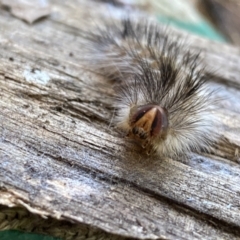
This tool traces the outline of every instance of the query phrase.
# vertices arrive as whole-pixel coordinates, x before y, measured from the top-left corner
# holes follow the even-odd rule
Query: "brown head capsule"
[[[130,119],[130,123],[131,129],[129,133],[129,136],[135,138],[135,139],[139,139],[144,141],[143,147],[146,147],[152,138],[163,138],[165,137],[168,126],[168,118],[166,109],[163,108],[157,105],[149,104],[148,104],[137,108],[137,109]]]

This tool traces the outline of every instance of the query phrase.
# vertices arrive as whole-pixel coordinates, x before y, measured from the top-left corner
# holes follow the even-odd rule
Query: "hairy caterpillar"
[[[204,68],[200,66],[201,61],[198,54],[192,52],[186,49],[183,44],[179,44],[177,39],[173,40],[170,33],[164,30],[156,24],[147,21],[135,22],[128,18],[122,20],[121,24],[109,26],[91,33],[87,33],[85,37],[86,42],[85,46],[86,54],[85,60],[92,69],[116,81],[116,107],[117,111],[115,119],[116,125],[125,132],[129,138],[134,139],[150,152],[156,152],[162,156],[168,156],[173,157],[193,151],[207,150],[211,143],[215,141],[217,136],[212,127],[214,118],[211,112],[214,103],[212,94],[208,89],[204,72]]]

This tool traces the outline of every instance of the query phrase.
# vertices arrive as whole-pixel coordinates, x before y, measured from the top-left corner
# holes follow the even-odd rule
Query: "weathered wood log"
[[[70,1],[66,3],[52,0],[53,8],[52,16],[31,26],[11,16],[4,10],[0,10],[0,24],[1,28],[0,41],[1,48],[0,55],[0,127],[1,131],[0,152],[0,204],[11,206],[20,205],[37,214],[78,223],[88,224],[112,233],[135,238],[168,239],[238,239],[240,234],[240,168],[239,164],[240,130],[240,49],[193,36],[188,34],[189,46],[203,51],[204,59],[213,87],[220,87],[216,97],[222,97],[221,108],[216,111],[224,128],[218,129],[225,140],[217,145],[217,155],[193,154],[190,159],[163,159],[146,155],[136,146],[127,142],[110,124],[113,110],[112,101],[114,94],[111,83],[95,74],[84,71],[79,64],[81,57],[81,38],[79,34],[81,29],[91,27],[91,19],[99,20],[105,17],[107,9],[104,4],[80,1]]]

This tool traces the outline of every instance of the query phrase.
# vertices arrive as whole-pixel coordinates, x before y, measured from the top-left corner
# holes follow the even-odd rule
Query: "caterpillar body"
[[[154,23],[146,21],[134,21],[128,18],[122,20],[121,24],[100,28],[94,32],[88,33],[85,37],[86,42],[85,47],[88,67],[110,79],[114,79],[116,84],[116,98],[115,107],[117,108],[115,119],[116,126],[123,130],[129,138],[136,140],[144,148],[150,153],[154,152],[162,156],[174,157],[194,151],[207,150],[216,139],[218,135],[213,131],[214,117],[212,113],[212,108],[214,104],[213,95],[208,89],[203,67],[198,53],[194,53],[189,50],[175,38],[175,40],[171,37],[171,33]]]

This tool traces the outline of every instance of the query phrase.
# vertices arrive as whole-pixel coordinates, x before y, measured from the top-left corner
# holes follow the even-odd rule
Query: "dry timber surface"
[[[36,214],[96,227],[110,233],[132,238],[167,239],[240,239],[240,167],[239,163],[240,131],[240,49],[186,34],[190,47],[202,50],[208,73],[213,87],[219,89],[216,95],[222,98],[221,107],[216,112],[220,119],[223,127],[218,129],[224,138],[215,147],[214,154],[193,154],[189,159],[162,159],[145,155],[137,146],[126,142],[119,132],[110,125],[113,110],[112,101],[114,94],[111,83],[98,75],[83,70],[79,65],[81,57],[81,39],[79,32],[84,28],[91,28],[91,18],[99,24],[102,19],[107,19],[108,10],[105,4],[94,1],[67,1],[51,0],[52,12],[49,17],[30,25],[12,16],[4,9],[0,9],[0,131],[0,204],[11,206],[21,206]],[[111,10],[118,13],[119,9]]]

